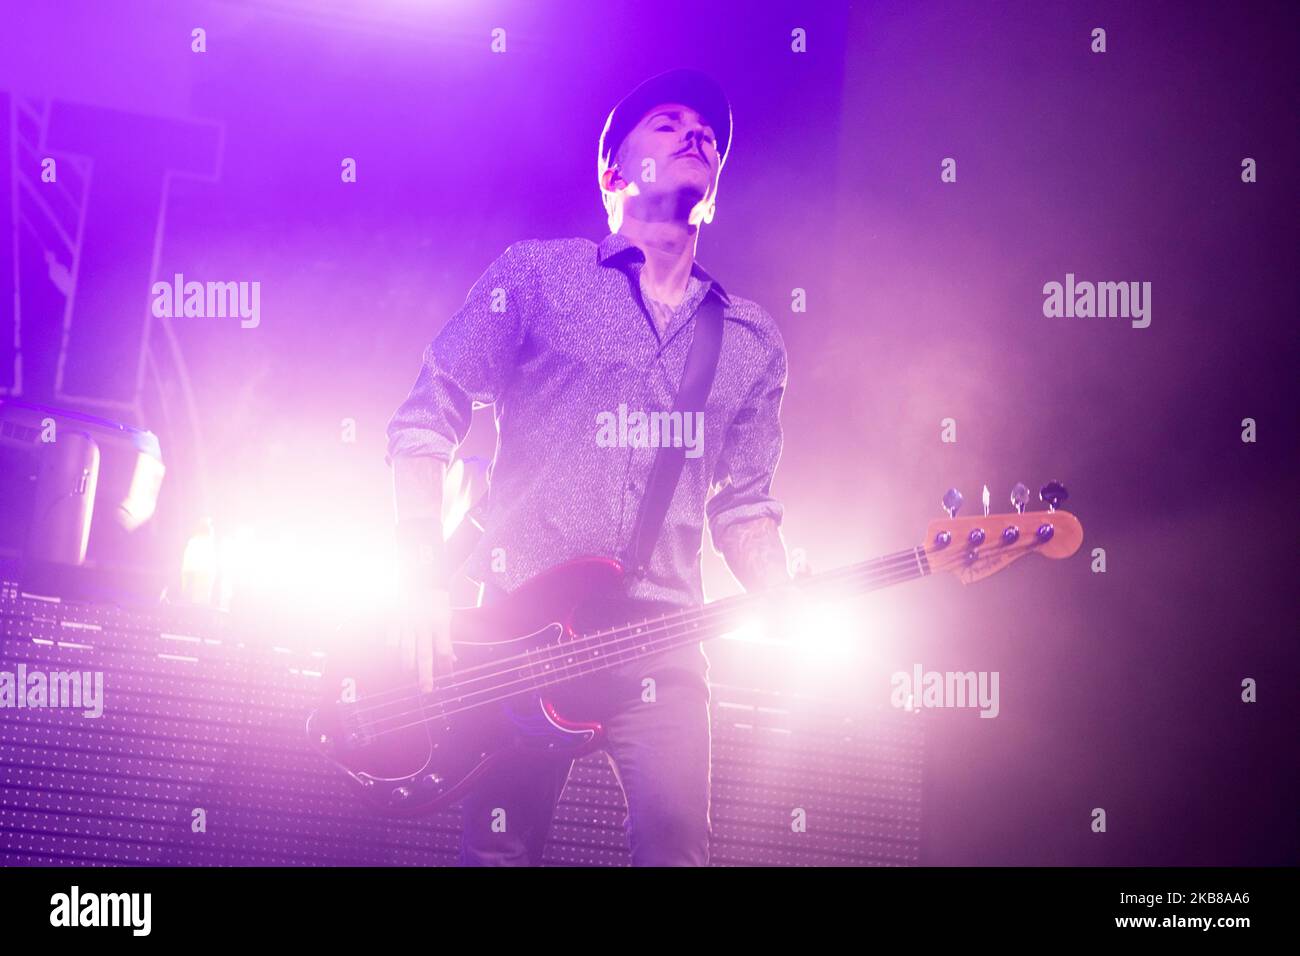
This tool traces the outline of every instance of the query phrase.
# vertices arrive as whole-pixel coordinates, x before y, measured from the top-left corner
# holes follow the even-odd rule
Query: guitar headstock
[[[950,517],[935,520],[928,525],[924,545],[926,557],[932,572],[951,571],[966,585],[996,573],[1023,556],[1037,554],[1053,559],[1062,559],[1074,554],[1082,543],[1083,529],[1077,517],[1057,507],[1067,496],[1065,488],[1057,482],[1051,482],[1040,491],[1040,498],[1049,504],[1048,511],[1030,512],[1021,510],[1028,501],[1028,489],[1019,483],[1012,493],[1012,501],[1018,511],[1006,514],[955,517],[963,498],[951,489],[942,502]],[[987,508],[987,487],[984,502]]]

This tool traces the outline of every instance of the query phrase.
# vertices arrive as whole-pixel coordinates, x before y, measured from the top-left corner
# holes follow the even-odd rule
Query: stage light
[[[788,624],[783,626],[774,619],[756,615],[731,632],[723,635],[723,639],[772,646],[798,648],[805,652],[811,650],[819,656],[840,657],[852,653],[863,644],[866,636],[866,629],[860,615],[845,601],[814,601],[792,609],[787,618]]]
[[[361,613],[391,607],[396,591],[392,546],[380,531],[351,528],[273,528],[262,531],[246,525],[227,532],[206,523],[186,544],[182,561],[181,578],[183,599],[190,603],[223,608],[273,606],[287,611],[294,609]]]
[[[742,643],[776,645],[784,644],[785,642],[772,639],[768,636],[766,627],[762,619],[755,616],[736,629],[720,636],[719,640],[737,641]]]
[[[273,602],[279,605],[321,609],[358,610],[389,605],[395,594],[395,575],[391,542],[380,532],[345,527],[304,529],[281,529],[265,534],[246,526],[223,540],[219,548],[223,599],[233,604]]]
[[[92,533],[99,541],[98,561],[101,565],[136,559],[135,551],[144,545],[113,529],[113,525],[128,533],[136,530],[154,515],[165,470],[158,440],[150,431],[65,408],[55,408],[4,396],[0,402],[0,545],[22,550],[28,558],[73,567],[84,564]]]
[[[745,671],[747,682],[780,692],[819,695],[834,687],[841,693],[855,693],[890,654],[889,622],[877,618],[874,605],[865,610],[860,600],[809,600],[802,606],[792,607],[784,618],[769,614],[756,614],[721,640],[746,644],[750,649],[738,649],[739,663],[732,654],[723,655],[721,659]]]
[[[208,605],[212,603],[218,571],[216,542],[211,520],[204,518],[200,524],[200,529],[188,541],[183,552],[181,572],[181,594],[184,602],[199,605]]]

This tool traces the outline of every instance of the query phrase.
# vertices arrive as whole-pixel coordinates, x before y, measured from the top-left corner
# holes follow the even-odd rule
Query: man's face
[[[714,131],[694,109],[678,103],[669,103],[656,106],[648,112],[627,136],[620,150],[619,178],[629,185],[628,194],[647,200],[674,194],[692,206],[706,207],[716,191],[719,168],[719,159]]]

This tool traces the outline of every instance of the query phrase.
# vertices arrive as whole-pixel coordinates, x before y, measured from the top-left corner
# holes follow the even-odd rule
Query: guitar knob
[[[1043,544],[1050,540],[1054,534],[1054,529],[1052,524],[1048,523],[1044,523],[1037,528],[1036,535],[1039,544]]]
[[[941,502],[943,508],[947,513],[950,518],[955,518],[957,513],[962,505],[964,499],[960,492],[955,488],[950,488],[945,493]]]
[[[1057,481],[1051,481],[1041,487],[1039,495],[1041,500],[1048,504],[1049,510],[1054,511],[1068,498],[1068,493],[1064,485]]]
[[[1018,482],[1013,488],[1011,492],[1011,502],[1017,513],[1023,513],[1030,499],[1030,492],[1027,486],[1022,483]]]
[[[984,543],[986,539],[986,535],[983,529],[979,528],[975,528],[968,534],[968,541],[972,548],[978,547]]]
[[[1016,542],[1020,535],[1019,528],[1013,525],[1005,528],[1002,534],[1002,538],[1005,545],[1010,545]]]

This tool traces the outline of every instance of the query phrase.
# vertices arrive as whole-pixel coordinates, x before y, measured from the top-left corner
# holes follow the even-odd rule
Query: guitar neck
[[[444,679],[424,703],[430,720],[530,691],[535,691],[616,667],[629,661],[723,636],[781,612],[784,594],[760,593],[739,595],[716,602],[535,647],[511,657],[459,671]],[[1031,552],[1058,561],[1078,552],[1084,531],[1076,517],[1053,506],[1065,497],[1059,483],[1048,483],[1040,494],[1052,510],[1032,513],[1021,510],[1027,495],[1014,494],[1017,513],[955,517],[956,501],[947,518],[932,520],[922,538],[930,543],[794,582],[789,590],[800,600],[832,601],[891,586],[939,571],[953,572],[967,585],[996,573]],[[549,626],[558,629],[559,620]]]
[[[765,612],[772,597],[761,593],[737,595],[697,608],[582,635],[526,665],[527,678],[539,687],[613,668],[634,659],[712,639],[743,628]],[[797,581],[792,588],[801,598],[823,601],[837,600],[902,583],[931,573],[924,547],[917,547]]]

